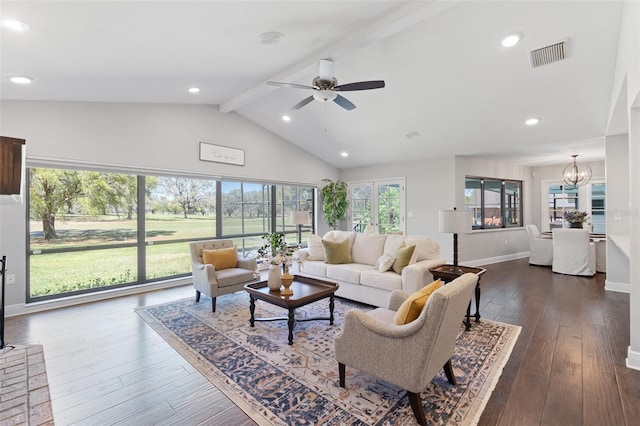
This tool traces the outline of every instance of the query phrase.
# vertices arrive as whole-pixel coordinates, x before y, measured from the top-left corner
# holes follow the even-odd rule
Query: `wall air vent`
[[[531,51],[530,53],[531,67],[535,68],[540,66],[549,64],[566,59],[567,49],[567,40],[563,40],[557,43]]]

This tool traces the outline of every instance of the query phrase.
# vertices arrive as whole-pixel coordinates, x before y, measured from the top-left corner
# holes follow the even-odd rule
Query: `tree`
[[[56,214],[60,213],[71,212],[73,204],[83,193],[83,188],[82,177],[80,172],[69,170],[47,169],[34,168],[30,170],[30,193],[31,207],[30,211],[35,215],[34,219],[41,219],[43,227],[43,235],[45,240],[51,240],[56,238],[55,222]]]
[[[186,220],[188,214],[193,214],[203,209],[203,200],[215,195],[215,183],[211,181],[201,180],[186,178],[180,178],[164,177],[158,179],[158,189],[173,197],[173,200],[178,203]]]

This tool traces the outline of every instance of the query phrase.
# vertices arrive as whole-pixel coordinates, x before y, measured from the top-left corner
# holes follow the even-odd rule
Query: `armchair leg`
[[[448,380],[452,385],[456,385],[456,381],[455,376],[453,372],[451,360],[450,358],[444,365],[443,368],[445,372],[445,374]]]
[[[407,395],[410,401],[411,406],[415,417],[418,423],[422,426],[427,426],[427,424],[424,413],[421,400],[420,394],[407,391]]]
[[[212,312],[215,313],[216,311],[216,297],[212,297]]]
[[[196,295],[195,302],[198,303],[199,303],[200,299],[201,293],[200,291],[196,290]]]
[[[339,363],[339,381],[340,387],[345,387],[345,364],[341,363]]]

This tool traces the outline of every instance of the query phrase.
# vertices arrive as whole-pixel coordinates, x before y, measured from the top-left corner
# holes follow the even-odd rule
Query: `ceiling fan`
[[[314,90],[313,94],[294,105],[292,109],[297,110],[303,107],[315,99],[322,102],[333,101],[343,108],[350,111],[357,107],[350,101],[336,92],[354,91],[376,89],[385,87],[385,83],[383,80],[363,81],[339,85],[337,80],[334,76],[334,62],[327,59],[321,59],[319,66],[319,75],[313,79],[311,86],[291,83],[277,82],[267,81],[269,85],[301,89]]]

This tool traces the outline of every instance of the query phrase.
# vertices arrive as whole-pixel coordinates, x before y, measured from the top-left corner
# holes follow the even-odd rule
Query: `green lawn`
[[[46,253],[30,256],[30,297],[35,297],[132,282],[137,282],[137,247],[128,247],[63,253]],[[56,222],[57,240],[45,241],[42,236],[42,222],[30,221],[31,241],[31,251],[59,248],[82,247],[136,242],[136,220],[126,220],[107,216],[89,219],[69,217]],[[148,214],[146,224],[147,241],[157,243],[168,240],[214,238],[215,232],[215,218],[211,216],[191,216],[186,219],[180,216]],[[146,245],[146,280],[179,275],[191,272],[188,242],[180,243]],[[223,234],[262,233],[265,225],[262,218],[244,220],[244,227],[240,218],[223,218]],[[255,251],[263,242],[260,237],[244,238],[244,247],[247,252]],[[243,239],[239,238],[234,240],[241,252],[243,247]],[[298,239],[292,234],[287,239],[291,244]]]

